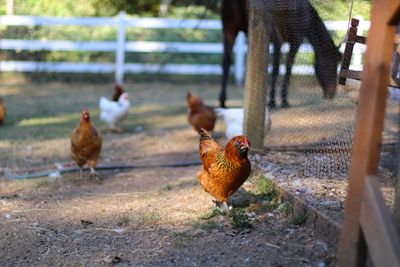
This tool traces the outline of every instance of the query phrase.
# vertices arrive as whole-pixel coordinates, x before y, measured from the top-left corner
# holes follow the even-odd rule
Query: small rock
[[[122,228],[116,228],[112,230],[115,231],[113,232],[120,234],[124,232],[126,230]]]
[[[5,213],[4,215],[5,219],[11,219],[11,214],[9,213]]]
[[[134,132],[142,132],[144,129],[144,127],[142,126],[137,126],[134,128]]]
[[[244,260],[245,265],[246,264],[250,262],[251,258],[250,257],[246,257]]]
[[[302,184],[300,179],[296,179],[292,184],[295,188],[299,188]]]
[[[121,262],[121,258],[118,256],[113,256],[109,255],[107,256],[102,260],[106,263],[111,263],[116,264],[114,263],[119,263]]]

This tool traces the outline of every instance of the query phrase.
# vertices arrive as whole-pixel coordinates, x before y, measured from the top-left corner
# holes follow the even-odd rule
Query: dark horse
[[[272,0],[269,4],[272,21],[271,34],[270,40],[274,47],[273,51],[273,69],[271,79],[270,99],[268,105],[275,108],[275,86],[279,71],[281,52],[281,47],[284,42],[288,42],[290,46],[286,62],[286,71],[282,85],[281,96],[282,101],[281,107],[289,107],[287,97],[290,77],[295,56],[301,44],[306,37],[312,46],[315,53],[315,59],[314,68],[317,79],[323,90],[324,97],[329,99],[333,98],[336,92],[337,78],[337,63],[341,59],[341,55],[336,47],[323,22],[316,11],[307,0]],[[248,21],[248,0],[223,0],[221,15],[223,27],[224,45],[222,86],[219,98],[221,108],[225,106],[227,81],[231,62],[231,54],[235,39],[239,31],[244,31],[247,35]]]

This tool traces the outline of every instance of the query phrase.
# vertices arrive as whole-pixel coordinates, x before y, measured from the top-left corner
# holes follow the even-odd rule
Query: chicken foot
[[[222,214],[228,214],[230,210],[229,206],[228,206],[227,202],[222,202],[215,200],[213,200],[213,201]]]
[[[90,167],[90,175],[88,176],[93,177],[95,177],[96,181],[101,181],[100,177],[101,178],[99,173],[97,173],[93,167]]]

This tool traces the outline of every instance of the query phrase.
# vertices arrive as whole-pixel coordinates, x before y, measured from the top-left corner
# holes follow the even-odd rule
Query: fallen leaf
[[[80,220],[81,224],[85,226],[91,225],[94,223],[92,221],[84,220]]]

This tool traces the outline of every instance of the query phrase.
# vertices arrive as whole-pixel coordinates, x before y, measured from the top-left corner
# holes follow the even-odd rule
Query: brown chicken
[[[114,93],[112,99],[112,101],[118,102],[120,96],[124,93],[124,89],[123,89],[122,85],[118,84],[115,84],[114,87]]]
[[[188,121],[199,134],[201,128],[202,128],[208,131],[212,131],[214,127],[216,119],[216,115],[213,108],[205,105],[204,104],[201,98],[189,92],[187,94],[188,116]]]
[[[210,134],[206,130],[202,129],[200,131],[200,141],[199,148],[200,158],[203,164],[201,169],[198,173],[198,179],[204,190],[217,199],[216,203],[223,213],[229,210],[226,202],[231,195],[246,181],[251,171],[251,165],[248,158],[249,142],[245,136],[241,135],[233,137],[227,144],[225,149],[219,144],[213,140]]]
[[[4,123],[5,115],[5,107],[2,99],[0,96],[0,125]]]
[[[90,169],[90,176],[96,176],[95,168],[101,151],[102,145],[102,138],[100,134],[91,122],[90,117],[89,111],[86,109],[84,109],[81,117],[80,122],[77,126],[73,131],[71,135],[71,155],[72,159],[76,162],[80,169],[80,178],[82,179],[83,175],[82,172],[82,168],[86,163]]]

